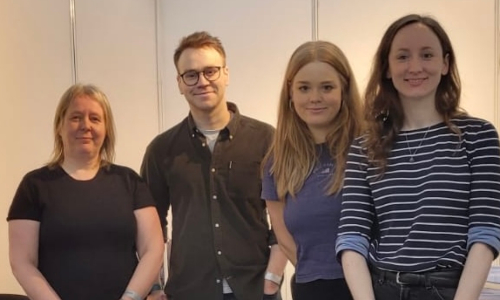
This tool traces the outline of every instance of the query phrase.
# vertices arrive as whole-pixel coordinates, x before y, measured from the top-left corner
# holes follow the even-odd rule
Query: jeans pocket
[[[456,290],[456,288],[451,288],[435,287],[435,285],[432,289],[432,295],[433,295],[432,299],[437,300],[453,300],[455,296]]]

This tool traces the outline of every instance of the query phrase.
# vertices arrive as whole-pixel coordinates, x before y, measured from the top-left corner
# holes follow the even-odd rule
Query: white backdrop
[[[394,19],[409,12],[426,13],[436,16],[449,33],[456,51],[464,88],[463,106],[472,114],[490,120],[499,126],[498,111],[499,30],[499,0],[385,0],[381,1],[361,0],[156,0],[47,0],[43,1],[21,0],[0,0],[0,112],[0,133],[2,140],[0,147],[0,216],[6,217],[15,189],[24,174],[46,162],[52,148],[52,119],[59,97],[72,82],[73,68],[69,3],[74,1],[76,13],[76,63],[78,80],[97,84],[109,95],[115,117],[118,133],[117,162],[138,170],[145,147],[157,133],[174,125],[187,115],[188,108],[184,99],[178,92],[172,58],[175,47],[182,37],[196,30],[206,30],[220,37],[227,51],[230,80],[228,99],[237,103],[243,113],[275,125],[278,96],[286,65],[290,55],[298,45],[316,36],[338,44],[349,58],[361,87],[365,84],[374,52],[384,30]],[[8,268],[7,222],[0,224],[0,292],[23,293]],[[285,283],[284,299],[291,299]]]

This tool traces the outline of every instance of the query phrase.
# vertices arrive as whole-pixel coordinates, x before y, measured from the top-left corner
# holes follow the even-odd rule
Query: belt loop
[[[424,274],[425,284],[425,288],[429,290],[432,288],[431,280],[430,276],[430,272],[425,272]]]
[[[385,282],[386,272],[386,271],[379,269],[378,270],[379,272],[378,276],[379,274],[378,278],[379,276],[378,280],[379,284],[383,284]]]

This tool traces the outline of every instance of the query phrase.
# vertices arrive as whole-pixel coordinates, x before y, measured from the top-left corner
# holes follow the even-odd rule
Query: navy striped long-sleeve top
[[[500,152],[498,135],[494,127],[486,121],[471,117],[466,117],[451,120],[462,132],[461,139],[442,122],[427,128],[400,132],[388,157],[388,164],[383,176],[379,176],[378,169],[368,162],[362,145],[363,137],[356,139],[351,148],[346,167],[339,234],[336,247],[337,254],[344,250],[353,250],[368,258],[371,264],[383,270],[410,272],[419,272],[441,268],[461,268],[465,263],[467,253],[473,243],[480,242],[489,245],[496,256],[500,250]]]

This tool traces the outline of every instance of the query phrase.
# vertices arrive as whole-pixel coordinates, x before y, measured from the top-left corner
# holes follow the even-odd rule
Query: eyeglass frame
[[[204,68],[204,69],[200,71],[192,70],[185,71],[184,73],[178,75],[186,86],[194,86],[198,84],[200,79],[200,73],[202,73],[204,78],[208,81],[211,82],[215,81],[219,79],[221,75],[221,70],[226,67],[224,66],[209,66]],[[188,84],[185,79],[184,76],[188,73],[189,73],[194,71],[197,76],[197,77],[196,81],[192,84]],[[218,74],[217,78],[213,79],[208,79],[206,73],[207,69],[211,69],[209,68],[213,68],[217,69],[217,74]]]

